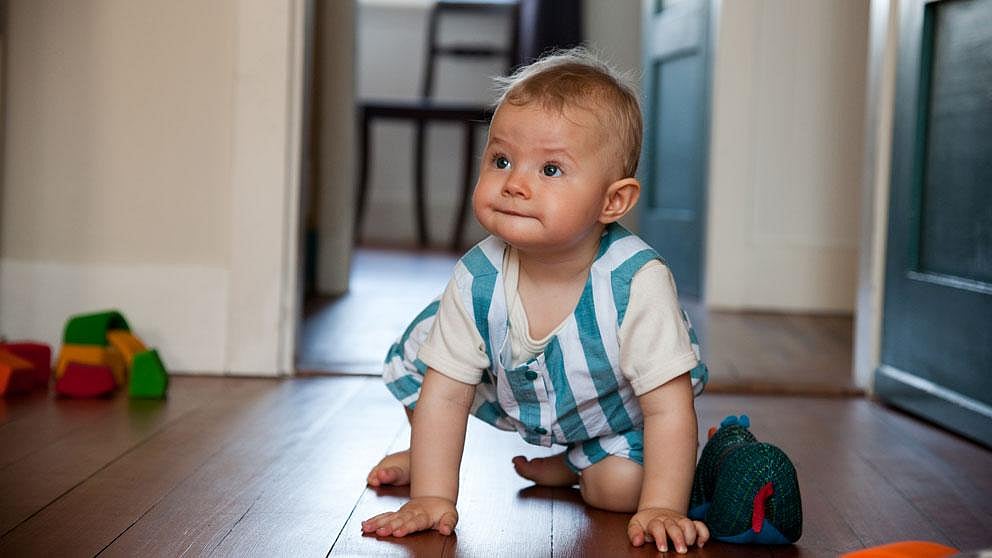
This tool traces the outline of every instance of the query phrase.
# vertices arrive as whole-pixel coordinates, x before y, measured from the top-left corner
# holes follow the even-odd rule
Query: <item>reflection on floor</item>
[[[846,394],[856,392],[851,382],[852,320],[851,316],[824,316],[766,313],[707,312],[697,301],[688,299],[683,301],[701,340],[705,359],[710,369],[710,391],[774,392],[779,393]],[[455,254],[360,248],[354,254],[350,291],[341,297],[308,301],[298,357],[298,369],[307,372],[379,373],[386,350],[419,311],[443,290],[457,258]]]

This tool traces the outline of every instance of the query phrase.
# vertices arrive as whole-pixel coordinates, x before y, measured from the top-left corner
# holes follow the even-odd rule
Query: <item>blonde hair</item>
[[[628,77],[620,75],[585,47],[577,47],[572,49],[555,51],[526,66],[521,67],[510,76],[496,78],[498,95],[496,101],[497,108],[505,102],[520,107],[536,101],[544,108],[554,110],[561,114],[568,107],[582,108],[593,113],[601,123],[606,137],[616,146],[621,160],[622,178],[632,177],[636,174],[643,136],[643,125],[638,95],[635,88],[628,83]]]

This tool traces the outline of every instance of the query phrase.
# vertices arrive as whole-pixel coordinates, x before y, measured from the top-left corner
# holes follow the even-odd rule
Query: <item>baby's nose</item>
[[[528,182],[514,172],[507,180],[504,184],[503,191],[504,195],[507,195],[515,197],[521,197],[526,199],[530,197],[531,191]]]

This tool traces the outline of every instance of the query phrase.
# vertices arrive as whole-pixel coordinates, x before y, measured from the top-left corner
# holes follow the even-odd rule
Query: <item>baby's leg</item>
[[[391,485],[400,486],[409,484],[410,480],[410,455],[409,450],[404,450],[399,452],[387,455],[370,471],[367,477],[367,484],[374,487],[385,485]],[[405,407],[408,421],[412,423],[412,415],[413,411]]]
[[[579,476],[565,464],[565,452],[551,457],[533,459],[529,460],[522,456],[515,456],[512,461],[517,474],[525,478],[534,481],[537,485],[546,486],[572,486],[579,482]]]
[[[591,506],[610,511],[631,513],[636,511],[640,495],[643,476],[643,467],[637,463],[626,458],[610,455],[583,470],[580,481],[581,494],[585,502]]]

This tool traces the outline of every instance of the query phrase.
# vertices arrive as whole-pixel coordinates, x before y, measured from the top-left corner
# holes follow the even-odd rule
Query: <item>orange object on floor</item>
[[[903,541],[874,547],[852,552],[842,555],[841,558],[942,558],[958,554],[960,550],[940,544],[924,541]]]
[[[148,350],[142,341],[131,332],[123,330],[111,330],[107,332],[107,339],[110,345],[116,349],[124,358],[127,366],[130,367],[133,361],[134,355],[144,352]]]
[[[6,351],[18,357],[31,363],[34,368],[34,387],[47,389],[49,384],[52,371],[51,366],[51,347],[42,343],[31,341],[18,341],[14,342],[0,343],[0,351]]]
[[[0,395],[23,393],[27,392],[34,388],[35,384],[35,368],[32,363],[13,354],[4,350],[0,350]]]

